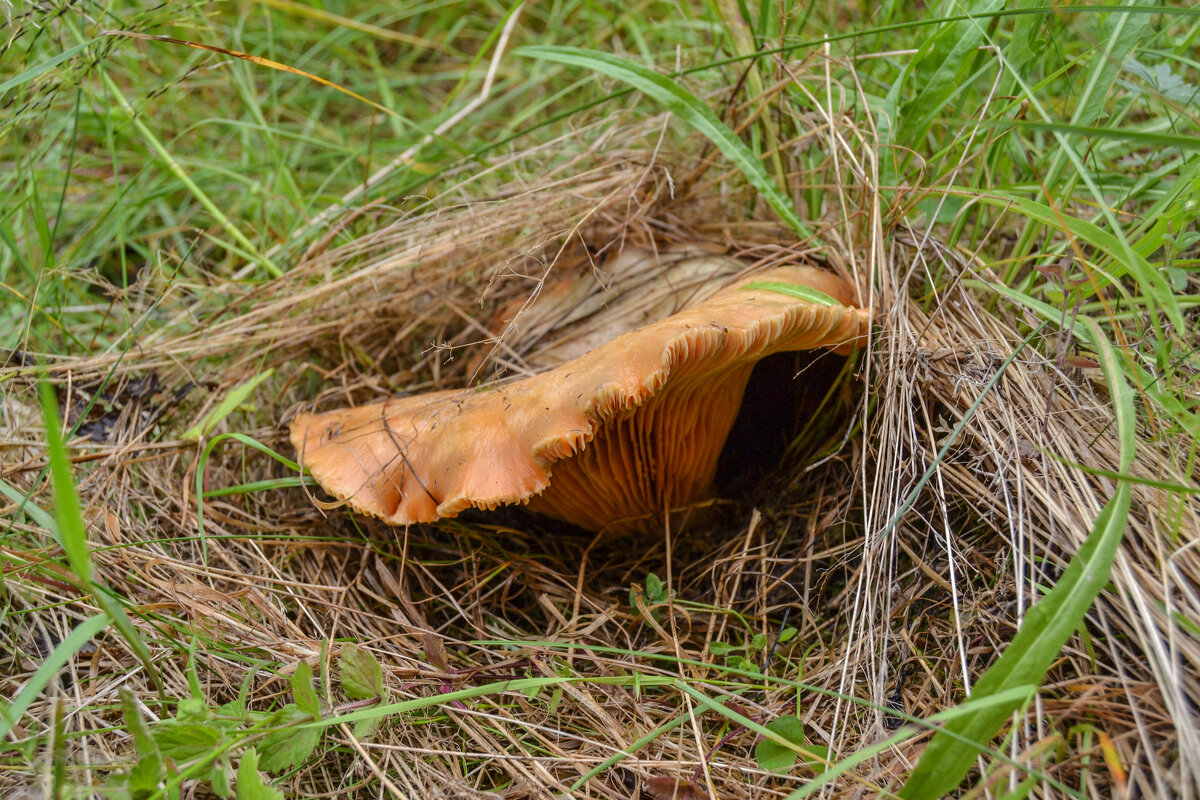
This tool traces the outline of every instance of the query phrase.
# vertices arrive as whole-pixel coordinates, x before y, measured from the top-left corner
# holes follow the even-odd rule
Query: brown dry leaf
[[[698,800],[708,796],[707,790],[702,785],[686,780],[681,777],[656,777],[646,780],[644,787],[649,795],[656,800]]]

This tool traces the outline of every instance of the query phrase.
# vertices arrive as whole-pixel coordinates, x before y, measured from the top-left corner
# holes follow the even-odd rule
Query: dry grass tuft
[[[840,216],[823,221],[828,249],[805,253],[747,203],[747,192],[693,141],[679,147],[691,160],[656,151],[661,118],[556,145],[589,147],[548,169],[544,151],[513,155],[543,179],[472,197],[469,185],[413,214],[377,206],[336,228],[282,279],[253,288],[214,276],[206,285],[186,285],[166,263],[110,307],[129,318],[130,338],[112,350],[3,368],[2,480],[50,508],[34,377],[53,378],[68,420],[87,426],[71,447],[99,581],[130,601],[172,699],[189,695],[184,653],[193,650],[204,698],[213,708],[245,694],[255,710],[283,702],[298,662],[312,664],[332,703],[346,708],[328,668],[344,643],[357,643],[380,659],[391,702],[425,698],[512,678],[578,676],[586,679],[531,693],[504,691],[388,716],[372,739],[335,725],[322,755],[287,774],[283,784],[301,796],[558,797],[607,759],[617,761],[574,792],[583,798],[782,797],[812,772],[773,777],[754,763],[755,736],[673,688],[638,688],[627,677],[682,679],[761,722],[798,711],[810,740],[842,758],[884,737],[900,723],[888,707],[922,717],[958,702],[1081,542],[1114,483],[1051,457],[1116,470],[1116,438],[1102,384],[1062,360],[1067,344],[1030,328],[966,279],[997,280],[982,259],[942,249],[928,232],[885,230],[871,193],[851,176],[872,163],[871,136],[846,119],[821,175],[838,177]],[[477,358],[493,351],[492,310],[531,294],[546,275],[597,247],[695,242],[729,253],[818,259],[853,276],[877,313],[876,342],[832,398],[832,421],[802,444],[815,462],[789,461],[750,505],[731,505],[724,526],[654,541],[595,542],[518,511],[396,531],[313,506],[300,488],[261,489],[207,499],[201,540],[194,487],[202,447],[181,437],[237,387],[268,369],[276,371],[214,432],[241,431],[288,456],[282,423],[300,406],[353,403],[385,394],[465,385]],[[1129,783],[1142,796],[1166,797],[1200,778],[1200,738],[1194,718],[1200,650],[1166,623],[1172,613],[1200,619],[1197,509],[1141,484],[1112,584],[1004,746],[1014,760],[1098,796]],[[118,689],[130,688],[153,716],[168,716],[126,643],[111,633],[95,640],[30,708],[11,738],[32,743],[0,773],[0,785],[48,784],[56,763],[79,785],[96,785],[130,764],[132,743],[120,724]],[[55,574],[58,552],[32,508],[5,505],[7,570],[2,694],[13,696],[51,650],[95,607]],[[207,491],[290,477],[287,469],[256,451],[228,439],[216,447],[201,479]],[[836,797],[872,796],[897,787],[921,748],[913,744],[879,753],[836,784]],[[1142,447],[1138,476],[1191,484],[1191,465]],[[935,297],[913,296],[929,264],[957,279]],[[765,666],[768,673],[813,686],[800,691],[737,670]],[[645,595],[649,572],[670,583],[671,599]],[[830,135],[828,121],[812,118],[811,137]],[[1126,771],[1104,766],[1108,746]]]

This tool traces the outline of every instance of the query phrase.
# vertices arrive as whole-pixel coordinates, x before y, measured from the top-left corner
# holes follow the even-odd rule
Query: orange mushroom
[[[695,503],[710,494],[717,463],[755,363],[774,352],[847,347],[864,337],[868,323],[865,311],[848,306],[849,290],[837,276],[813,268],[788,266],[757,273],[684,310],[623,335],[553,369],[523,379],[478,390],[442,391],[318,414],[300,414],[291,422],[291,439],[300,461],[327,491],[357,510],[396,525],[453,517],[467,508],[493,509],[506,504],[524,504],[532,510],[592,530],[620,533],[648,531],[662,525],[663,514]],[[810,287],[830,299],[807,299],[779,291],[768,283]]]

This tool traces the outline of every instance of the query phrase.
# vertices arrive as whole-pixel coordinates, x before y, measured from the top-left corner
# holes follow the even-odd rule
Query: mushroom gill
[[[866,334],[866,312],[845,304],[849,291],[837,276],[809,267],[787,266],[744,277],[689,308],[625,334],[540,374],[479,390],[443,391],[317,414],[300,414],[291,422],[291,437],[300,461],[328,492],[357,510],[396,525],[453,517],[466,508],[492,509],[505,504],[527,504],[530,509],[588,529],[616,533],[645,532],[662,525],[663,515],[709,496],[719,455],[739,408],[751,371],[759,360],[775,352],[848,347]],[[763,284],[809,287],[831,297],[826,300],[793,296]]]

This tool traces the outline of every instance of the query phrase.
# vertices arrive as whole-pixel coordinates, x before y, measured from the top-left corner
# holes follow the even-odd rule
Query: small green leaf
[[[223,735],[220,730],[199,722],[182,722],[170,720],[155,727],[154,737],[162,754],[180,762],[186,762],[209,755],[223,743]]]
[[[212,411],[207,414],[201,421],[184,432],[181,438],[194,440],[198,440],[206,436],[227,416],[244,403],[255,388],[273,374],[273,368],[269,368],[231,390]]]
[[[365,718],[355,722],[352,731],[355,738],[362,740],[370,739],[375,734],[379,727],[382,715],[380,716]]]
[[[778,639],[779,643],[786,643],[790,641],[798,634],[798,630],[794,627],[788,626],[781,632]]]
[[[347,644],[342,646],[339,658],[339,671],[341,684],[344,692],[350,699],[367,699],[383,696],[382,669],[372,653],[353,644]]]
[[[233,794],[233,770],[227,757],[222,757],[213,766],[209,774],[209,779],[213,792],[221,798],[231,798]]]
[[[768,290],[827,306],[838,306],[842,305],[839,301],[827,294],[816,289],[800,284],[766,281],[758,281],[740,287],[744,290]]]
[[[269,727],[278,729],[264,738],[261,743],[262,751],[262,767],[269,772],[276,772],[302,764],[315,749],[320,740],[323,730],[315,727],[309,728],[297,726],[312,719],[311,715],[294,704],[288,704],[272,715],[268,722]]]
[[[754,757],[760,768],[779,774],[785,774],[791,770],[800,754],[799,750],[805,748],[805,735],[803,723],[798,717],[791,715],[776,717],[767,724],[766,728],[782,737],[795,746],[795,748],[788,747],[769,738],[764,738],[755,748]]]
[[[301,710],[309,714],[315,720],[320,718],[319,700],[313,686],[312,680],[313,676],[311,668],[307,662],[300,661],[291,679],[292,689],[296,704]]]
[[[660,602],[664,600],[666,596],[663,584],[660,578],[654,573],[648,573],[646,580],[646,592],[648,600],[651,604]]]
[[[714,641],[709,643],[708,648],[711,655],[718,656],[722,656],[741,649],[741,648],[725,642]]]
[[[151,758],[140,757],[133,767],[121,782],[131,798],[138,800],[151,797],[158,793],[164,776],[162,758],[157,755]]]
[[[805,750],[810,756],[806,758],[802,757],[802,763],[810,768],[818,775],[822,774],[830,765],[831,750],[826,746],[820,745],[806,745]]]
[[[158,754],[158,747],[146,722],[140,712],[133,694],[127,687],[121,687],[118,694],[127,731],[133,736],[136,751],[140,757]]]
[[[201,698],[193,698],[180,699],[177,706],[176,715],[177,720],[184,722],[208,722],[209,710],[205,701]]]
[[[258,756],[255,748],[250,748],[242,756],[237,773],[237,800],[284,800],[284,795],[274,788],[264,784],[258,772]]]

